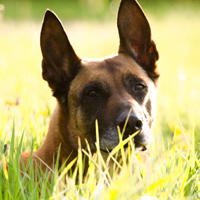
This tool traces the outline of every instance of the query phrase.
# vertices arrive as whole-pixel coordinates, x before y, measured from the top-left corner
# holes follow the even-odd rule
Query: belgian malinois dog
[[[137,131],[140,132],[134,137],[135,151],[143,151],[147,150],[152,138],[151,130],[154,123],[156,105],[156,97],[159,74],[157,70],[156,62],[158,59],[158,54],[155,43],[151,38],[151,31],[150,26],[144,13],[136,0],[122,0],[119,9],[117,23],[120,43],[119,45],[118,54],[100,59],[82,59],[78,57],[69,41],[67,36],[61,23],[55,14],[48,9],[45,14],[41,32],[41,49],[43,57],[42,64],[42,73],[43,79],[47,81],[50,88],[52,89],[53,95],[57,100],[57,104],[51,120],[46,138],[41,147],[33,153],[33,159],[34,163],[40,163],[45,171],[46,166],[39,159],[52,168],[60,146],[60,152],[59,161],[61,165],[68,158],[67,164],[77,156],[78,144],[79,137],[83,149],[86,145],[85,139],[87,139],[92,152],[96,151],[95,141],[96,142],[95,120],[98,120],[99,130],[99,138],[100,150],[105,153],[108,153],[119,144],[119,137],[117,127],[123,128],[129,112],[131,110],[130,114],[123,138],[125,139]],[[31,152],[24,152],[22,155],[25,166]]]

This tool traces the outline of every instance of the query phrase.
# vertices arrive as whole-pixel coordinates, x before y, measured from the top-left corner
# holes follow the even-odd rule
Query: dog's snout
[[[123,113],[117,118],[116,122],[117,120],[117,125],[119,126],[121,131],[125,128],[125,132],[124,133],[125,138],[139,130],[141,130],[143,126],[143,123],[141,119],[134,114],[131,114],[128,118],[127,113]]]

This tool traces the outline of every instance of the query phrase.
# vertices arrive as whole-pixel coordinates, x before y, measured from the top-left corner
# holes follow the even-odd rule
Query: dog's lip
[[[147,149],[147,145],[141,143],[135,142],[135,151],[136,153],[140,151],[146,151]],[[105,148],[107,149],[100,149],[101,151],[109,154],[109,152],[110,154],[113,149],[109,149]],[[125,150],[127,147],[128,149],[128,144],[124,145]]]
[[[146,145],[141,143],[135,142],[135,148],[136,152],[139,151],[146,151],[147,150],[147,146]]]

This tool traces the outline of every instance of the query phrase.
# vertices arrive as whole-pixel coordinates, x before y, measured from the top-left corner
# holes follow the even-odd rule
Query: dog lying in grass
[[[79,145],[78,140],[79,140],[82,148],[86,148],[86,139],[90,147],[91,153],[96,152],[96,138],[95,120],[98,120],[99,144],[100,151],[107,156],[120,142],[118,131],[122,132],[121,139],[125,140],[135,134],[133,138],[134,145],[137,152],[147,150],[152,138],[152,129],[155,117],[156,101],[156,97],[159,74],[157,70],[156,62],[158,59],[158,52],[155,44],[151,37],[151,29],[144,13],[138,3],[134,0],[122,0],[119,9],[117,23],[120,43],[119,45],[118,54],[100,59],[81,59],[75,52],[68,38],[60,21],[52,11],[47,10],[45,14],[41,32],[41,49],[43,58],[42,63],[42,74],[43,78],[48,84],[52,91],[53,95],[57,100],[57,105],[50,122],[48,132],[45,140],[39,150],[33,152],[32,158],[34,165],[39,164],[45,172],[47,165],[52,168],[58,159],[59,169],[63,163],[68,164],[76,158],[78,154]],[[22,153],[23,165],[27,166],[31,151]],[[124,148],[128,147],[127,143]]]

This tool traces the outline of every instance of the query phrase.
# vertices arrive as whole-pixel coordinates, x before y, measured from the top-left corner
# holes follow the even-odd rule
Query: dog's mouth
[[[139,142],[134,142],[135,146],[135,152],[137,153],[141,151],[146,151],[147,150],[147,146],[145,144],[137,143]],[[113,149],[109,149],[105,148],[107,149],[100,149],[101,151],[107,153],[111,153]],[[128,148],[128,144],[125,144],[124,147],[124,149],[127,149]]]
[[[147,149],[147,146],[143,144],[135,142],[135,152],[144,151],[148,150]]]

